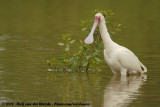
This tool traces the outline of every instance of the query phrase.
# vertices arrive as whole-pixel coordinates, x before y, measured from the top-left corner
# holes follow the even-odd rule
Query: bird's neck
[[[111,50],[113,47],[115,43],[114,43],[110,37],[110,36],[107,29],[105,22],[105,20],[101,21],[99,24],[99,28],[102,39],[104,44],[104,48],[107,50]]]

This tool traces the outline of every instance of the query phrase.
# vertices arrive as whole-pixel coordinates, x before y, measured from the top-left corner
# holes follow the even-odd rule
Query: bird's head
[[[97,13],[95,16],[95,22],[97,19],[98,23],[98,24],[102,21],[104,20],[104,16],[100,13]]]
[[[86,39],[83,41],[87,44],[89,44],[93,43],[94,40],[93,35],[94,32],[98,24],[102,22],[104,20],[104,16],[100,13],[97,13],[95,16],[94,23],[92,29],[90,33]]]

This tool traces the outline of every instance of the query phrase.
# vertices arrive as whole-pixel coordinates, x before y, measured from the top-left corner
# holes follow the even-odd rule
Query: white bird
[[[87,44],[90,44],[94,41],[93,34],[98,24],[100,32],[103,41],[104,47],[104,56],[105,60],[111,69],[114,74],[120,74],[124,76],[126,76],[128,74],[141,74],[148,71],[147,70],[147,69],[139,60],[134,54],[133,52],[128,49],[124,47],[119,45],[113,41],[111,39],[107,29],[104,16],[100,13],[97,13],[95,16],[95,18],[93,26],[91,31],[87,38],[83,41]]]

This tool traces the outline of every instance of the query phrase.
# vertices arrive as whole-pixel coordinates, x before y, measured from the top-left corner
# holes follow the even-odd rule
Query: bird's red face
[[[99,23],[101,21],[100,16],[95,16],[95,21],[96,19]]]
[[[95,30],[97,26],[100,22],[101,20],[100,16],[95,16],[95,18],[93,26],[91,31],[87,38],[84,40],[85,43],[89,45],[89,44],[93,43],[94,40],[93,35]]]

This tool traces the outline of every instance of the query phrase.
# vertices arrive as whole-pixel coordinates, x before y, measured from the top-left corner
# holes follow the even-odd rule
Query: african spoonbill
[[[90,44],[94,41],[93,34],[97,26],[99,26],[99,28],[102,40],[103,40],[104,48],[104,56],[105,60],[111,69],[114,74],[119,74],[119,72],[122,76],[126,76],[128,74],[141,74],[148,71],[147,70],[147,69],[139,60],[134,54],[133,52],[128,49],[124,47],[119,45],[113,41],[112,40],[110,37],[109,33],[108,33],[106,25],[104,16],[100,13],[97,13],[95,16],[95,18],[93,26],[91,31],[87,38],[83,41],[87,44]]]

